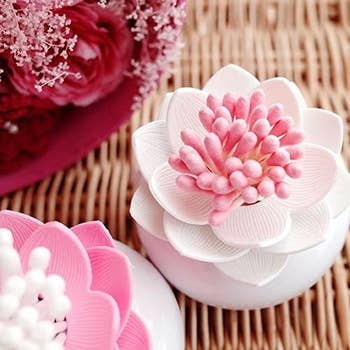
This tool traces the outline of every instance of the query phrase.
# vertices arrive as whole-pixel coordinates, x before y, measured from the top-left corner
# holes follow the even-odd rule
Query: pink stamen
[[[221,142],[219,138],[216,134],[212,133],[209,133],[204,139],[204,144],[207,152],[209,156],[219,171],[223,171],[224,170],[224,166],[222,153],[222,146]]]
[[[271,105],[268,109],[268,114],[267,119],[271,125],[273,125],[277,123],[280,120],[284,113],[284,110],[283,105],[279,104],[273,104],[275,105]]]
[[[226,93],[224,96],[223,100],[223,104],[229,111],[232,117],[233,114],[234,116],[235,111],[236,99],[235,95],[232,93]]]
[[[247,119],[249,112],[249,101],[247,98],[243,97],[239,97],[236,104],[235,115],[237,119]]]
[[[288,198],[290,194],[290,187],[287,183],[283,182],[276,184],[276,195],[281,198],[284,199]]]
[[[237,170],[242,170],[243,166],[242,160],[236,157],[231,157],[225,160],[225,169],[227,173],[227,174],[231,174],[233,172]]]
[[[226,93],[222,100],[212,94],[208,96],[206,104],[199,113],[199,118],[207,133],[202,138],[194,131],[190,129],[184,129],[181,133],[181,138],[184,144],[179,151],[179,155],[170,155],[169,160],[170,166],[176,171],[183,174],[177,176],[176,183],[182,190],[200,192],[205,193],[212,196],[212,210],[207,221],[212,225],[219,225],[238,207],[244,204],[251,204],[275,194],[282,199],[289,197],[291,190],[289,180],[297,178],[302,175],[298,160],[302,157],[302,149],[300,145],[303,139],[303,134],[294,127],[292,117],[285,116],[283,106],[279,104],[267,105],[263,90],[257,90],[249,98],[236,96],[232,93]]]
[[[207,98],[207,106],[215,113],[217,109],[218,108],[222,105],[220,99],[218,97],[211,94],[209,94]]]
[[[208,107],[204,107],[203,109],[199,111],[199,117],[202,124],[205,128],[207,131],[211,132],[212,128],[212,125],[215,119],[215,115],[213,111]]]
[[[186,191],[193,192],[203,191],[197,186],[196,182],[196,179],[193,177],[189,175],[178,175],[176,179],[176,185],[180,188]]]
[[[234,153],[235,156],[237,157],[241,156],[245,154],[253,149],[257,142],[257,137],[255,133],[251,132],[246,132],[248,133],[244,134],[239,142],[237,147]]]
[[[168,161],[170,166],[175,170],[179,172],[185,173],[189,173],[190,171],[187,167],[185,163],[181,160],[179,156],[175,154],[173,154],[169,157]]]
[[[224,152],[228,153],[231,152],[237,143],[241,138],[245,132],[246,131],[247,125],[245,121],[241,119],[238,119],[233,122],[231,127],[229,131],[228,137],[224,146]]]
[[[227,120],[227,122],[231,123],[232,121],[232,119],[231,114],[227,108],[223,106],[221,106],[217,108],[215,112],[215,119],[222,118]]]
[[[180,157],[192,174],[197,175],[199,175],[207,170],[206,164],[200,156],[192,147],[188,146],[183,146],[180,150]]]
[[[256,107],[260,105],[264,106],[265,104],[265,95],[263,91],[264,90],[259,89],[252,93],[250,100],[250,111],[253,111]]]
[[[213,125],[212,131],[219,137],[222,142],[223,142],[227,135],[228,134],[230,125],[228,121],[225,119],[221,117],[217,119],[216,119]]]

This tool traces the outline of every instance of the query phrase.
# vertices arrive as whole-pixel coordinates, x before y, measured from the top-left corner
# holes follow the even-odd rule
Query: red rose
[[[60,14],[65,14],[67,18],[71,20],[70,29],[72,35],[77,35],[78,39],[74,51],[69,53],[67,60],[71,72],[80,74],[80,80],[73,74],[66,77],[63,83],[57,82],[53,87],[45,86],[41,93],[35,88],[36,78],[26,66],[20,68],[10,57],[9,67],[13,74],[9,76],[12,83],[21,94],[36,95],[50,100],[58,105],[66,105],[70,103],[79,106],[86,106],[92,103],[111,92],[120,84],[124,77],[124,73],[129,67],[133,49],[133,39],[125,20],[119,17],[111,11],[96,4],[81,2],[74,6],[68,6],[56,10]]]
[[[52,102],[40,99],[34,96],[24,96],[17,93],[13,93],[0,96],[0,171],[3,172],[12,170],[17,168],[27,160],[41,153],[45,148],[49,139],[51,130],[53,129],[58,118],[58,110]]]

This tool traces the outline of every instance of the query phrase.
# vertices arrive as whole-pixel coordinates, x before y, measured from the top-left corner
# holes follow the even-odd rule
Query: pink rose
[[[70,67],[70,72],[81,75],[80,80],[73,74],[66,77],[63,83],[57,82],[53,87],[45,86],[40,93],[35,87],[36,77],[25,67],[18,67],[10,57],[9,66],[12,72],[10,79],[18,91],[24,94],[37,95],[42,98],[46,98],[58,105],[65,105],[72,103],[77,106],[85,106],[89,105],[113,91],[122,81],[124,77],[124,73],[129,67],[133,49],[133,39],[125,20],[96,4],[81,2],[72,7],[68,6],[57,10],[59,14],[65,14],[71,21],[70,28],[72,35],[78,35],[78,40],[73,52],[70,52],[67,61]]]

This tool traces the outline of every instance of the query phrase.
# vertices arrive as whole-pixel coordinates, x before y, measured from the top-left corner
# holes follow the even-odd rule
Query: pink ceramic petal
[[[162,221],[164,210],[158,203],[151,194],[147,183],[143,182],[136,191],[132,199],[130,209],[130,213],[134,220],[148,232],[163,240],[168,240],[164,232],[163,221]]]
[[[257,286],[262,286],[273,280],[283,270],[287,263],[288,256],[282,254],[280,255],[265,253],[258,250],[255,250],[234,261],[225,263],[220,263],[216,264],[217,268],[230,277],[236,280]]]
[[[132,294],[131,267],[128,258],[123,254],[119,252],[114,248],[104,247],[96,247],[88,249],[88,254],[90,259],[93,277],[91,289],[94,290],[106,293],[113,297],[117,303],[120,313],[120,331],[123,329],[128,319],[131,307]]]
[[[81,297],[81,294],[88,290],[91,284],[92,277],[91,275],[90,260],[84,247],[77,237],[65,226],[57,222],[51,222],[40,226],[28,239],[21,248],[20,254],[25,272],[28,268],[28,261],[31,250],[37,247],[45,247],[50,250],[51,254],[50,264],[47,270],[47,274],[57,274],[64,278],[66,285],[66,292],[73,303]]]
[[[142,321],[133,311],[130,315],[128,322],[123,332],[119,338],[117,343],[120,350],[151,350],[152,348],[151,340],[150,335],[147,329]]]
[[[162,164],[167,161],[171,153],[165,121],[154,121],[138,129],[133,136],[133,149],[136,160],[140,170],[144,178],[149,181],[155,169]]]
[[[336,178],[335,182],[330,191],[325,198],[325,199],[330,207],[332,216],[334,218],[341,214],[345,210],[350,206],[350,175],[343,165],[339,165],[337,171]]]
[[[0,175],[0,196],[35,182],[57,171],[67,167],[87,154],[90,150],[94,149],[103,141],[108,138],[111,133],[118,129],[121,124],[129,118],[132,112],[131,107],[134,101],[133,99],[137,92],[137,80],[126,79],[118,88],[115,92],[98,102],[86,108],[75,108],[68,111],[65,115],[66,120],[62,120],[57,127],[52,135],[46,152],[35,158],[16,171],[9,173]]]
[[[287,209],[282,206],[274,197],[270,197],[256,204],[248,206],[242,206],[235,209],[226,221],[221,225],[213,228],[214,233],[225,243],[233,246],[244,247],[264,247],[272,245],[283,239],[288,233],[290,229],[291,219]]]
[[[325,147],[334,152],[338,154],[340,153],[343,142],[343,123],[341,118],[336,114],[326,110],[313,108],[309,108],[304,111],[303,125],[305,133],[305,142],[318,144]]]
[[[302,172],[301,178],[295,179],[288,179],[291,189],[291,193],[288,198],[279,200],[281,205],[283,205],[292,210],[307,208],[314,205],[325,197],[335,183],[337,171],[337,163],[335,154],[324,147],[314,144],[305,144],[303,146],[304,156],[299,162]]]
[[[176,184],[177,173],[166,163],[155,170],[149,185],[151,192],[156,200],[158,201],[163,208],[173,216],[182,221],[192,224],[203,225],[208,223],[208,219],[211,208],[212,197],[210,195],[197,192],[189,192],[179,188]]]
[[[277,254],[293,254],[313,247],[323,242],[327,237],[327,233],[329,233],[329,228],[331,217],[330,209],[326,202],[321,202],[312,207],[297,211],[291,214],[291,221],[292,219],[291,229],[286,238],[279,242],[275,245],[267,248],[264,251]]]
[[[266,101],[268,105],[279,103],[283,105],[285,115],[292,117],[295,123],[296,128],[302,124],[302,111],[304,104],[300,102],[302,94],[298,90],[298,88],[285,78],[271,78],[273,79],[266,80],[262,82],[258,89],[262,89],[265,93],[266,97]]]
[[[115,350],[115,345],[119,328],[119,311],[117,305],[111,296],[100,292],[92,291],[81,295],[80,299],[73,303],[72,309],[67,318],[67,339],[65,345],[65,350]]]
[[[0,213],[0,228],[7,228],[11,230],[13,234],[14,240],[14,247],[19,251],[25,241],[29,238],[31,234],[43,224],[38,220],[30,216],[20,213],[13,211],[6,210],[2,210]]]
[[[174,92],[169,103],[167,119],[167,126],[169,141],[173,152],[177,152],[183,144],[181,137],[181,131],[187,128],[189,128],[198,133],[198,135],[203,137],[207,132],[201,123],[199,117],[199,111],[206,106],[207,93],[198,89],[190,88],[180,88]]]
[[[259,85],[259,81],[250,73],[238,66],[231,64],[222,68],[213,75],[208,81],[205,85],[203,89],[207,92],[211,94],[217,95],[219,97],[223,97],[225,93],[230,92],[235,93],[240,96],[244,95],[248,95],[251,91]]]
[[[190,225],[178,220],[167,213],[164,214],[164,228],[169,241],[176,250],[182,255],[196,260],[208,262],[223,262],[235,260],[248,252],[248,249],[242,249],[227,245],[216,237],[209,225]]]
[[[85,247],[86,249],[98,246],[115,247],[111,236],[109,232],[103,224],[99,221],[91,221],[84,223],[80,224],[73,227],[71,229],[79,239]]]

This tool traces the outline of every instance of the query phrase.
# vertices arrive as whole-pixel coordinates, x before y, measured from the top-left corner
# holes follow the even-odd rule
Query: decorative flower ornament
[[[131,207],[131,215],[146,231],[168,241],[182,255],[200,261],[214,263],[219,270],[236,280],[255,285],[266,284],[278,275],[286,265],[289,256],[317,245],[324,241],[327,237],[330,220],[340,214],[350,203],[349,185],[350,181],[340,156],[343,134],[342,119],[335,114],[321,109],[307,108],[301,93],[295,84],[283,78],[275,78],[260,82],[249,73],[237,66],[229,65],[218,71],[206,84],[203,90],[182,88],[166,96],[158,120],[142,127],[134,133],[133,146],[137,162],[144,179],[134,196]]]
[[[78,225],[70,229],[57,222],[44,224],[28,216],[14,212],[2,211],[0,217],[0,347],[4,350],[49,350],[108,349],[112,350],[151,349],[149,333],[145,326],[136,314],[131,311],[131,271],[129,262],[126,256],[116,250],[107,230],[98,222],[90,222]]]

